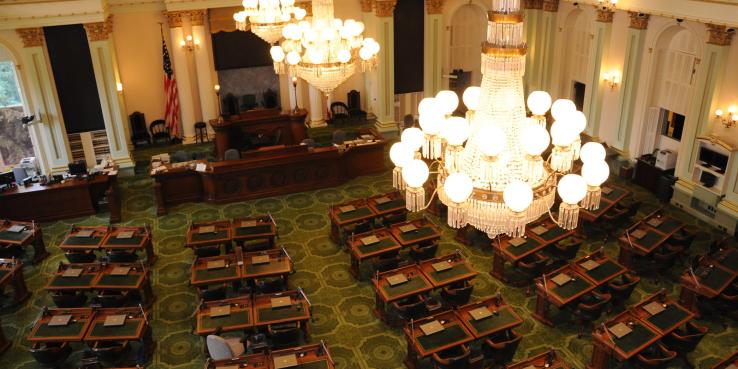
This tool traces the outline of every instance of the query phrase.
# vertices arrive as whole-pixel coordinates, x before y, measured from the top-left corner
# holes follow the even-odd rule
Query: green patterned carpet
[[[401,368],[406,349],[400,330],[388,328],[373,316],[374,296],[372,287],[366,280],[358,283],[349,274],[349,256],[329,240],[328,205],[390,191],[393,184],[389,172],[383,175],[363,177],[336,188],[219,206],[201,203],[178,206],[162,217],[156,217],[151,180],[145,175],[120,180],[124,224],[135,225],[150,224],[153,229],[156,250],[160,258],[154,268],[154,291],[157,297],[153,317],[154,336],[159,346],[149,368],[202,368],[206,358],[200,338],[192,334],[196,295],[194,289],[188,286],[189,268],[193,258],[192,252],[183,248],[184,232],[189,222],[222,219],[269,212],[277,219],[280,237],[278,242],[288,250],[294,261],[297,272],[289,278],[290,286],[304,288],[314,305],[315,322],[311,323],[313,341],[327,340],[338,368]],[[492,262],[492,252],[488,246],[465,247],[453,241],[454,231],[444,226],[444,234],[440,243],[439,254],[460,248],[480,273],[474,281],[474,298],[490,296],[499,291],[509,301],[516,304],[526,323],[517,330],[526,335],[516,355],[516,361],[551,347],[558,348],[574,367],[582,369],[589,358],[592,348],[589,335],[577,339],[577,326],[566,324],[551,329],[531,319],[535,298],[525,296],[525,289],[505,286],[488,275]],[[107,213],[96,216],[44,224],[43,230],[47,247],[52,255],[39,266],[26,266],[24,271],[32,297],[23,307],[2,309],[2,323],[4,332],[13,342],[13,347],[3,355],[1,368],[33,368],[38,367],[26,350],[25,336],[43,306],[54,306],[49,297],[42,288],[51,273],[64,258],[57,246],[71,224],[92,225],[107,224]],[[700,322],[709,326],[710,332],[690,358],[699,368],[705,368],[738,349],[738,322],[729,319],[724,327],[722,317],[708,317]],[[680,289],[667,281],[659,285],[652,279],[645,278],[631,298],[631,303],[664,287],[674,297]],[[700,224],[703,230],[691,252],[702,253],[711,240],[717,236],[712,228]],[[640,213],[652,212],[659,204],[650,194],[635,188],[635,198],[646,201]],[[592,236],[580,254],[602,247],[601,237]],[[670,207],[673,214],[687,223],[696,224],[695,218]],[[616,255],[617,245],[611,240],[605,246],[608,253]],[[77,345],[78,352],[67,362],[76,365],[82,345]],[[673,280],[679,271],[676,266],[667,280]]]

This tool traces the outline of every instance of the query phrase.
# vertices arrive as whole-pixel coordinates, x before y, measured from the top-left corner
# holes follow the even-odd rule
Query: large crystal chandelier
[[[283,75],[286,66],[293,70],[295,74],[323,92],[328,94],[351,76],[359,69],[363,70],[374,66],[380,48],[378,43],[370,38],[363,38],[364,24],[351,19],[343,20],[334,17],[333,0],[312,0],[313,16],[311,21],[304,20],[297,23],[290,23],[283,28],[284,39],[279,46],[275,46],[270,50],[276,72]]]
[[[427,207],[424,186],[433,168],[435,191],[442,203],[448,206],[448,224],[455,228],[469,224],[493,237],[503,233],[513,237],[524,236],[525,225],[547,213],[554,218],[550,211],[558,193],[561,200],[556,221],[562,228],[571,229],[577,227],[579,208],[595,209],[599,207],[601,193],[600,186],[610,175],[603,146],[593,142],[581,145],[580,136],[586,125],[586,119],[571,100],[558,100],[552,104],[550,94],[540,91],[531,92],[527,100],[532,117],[526,116],[523,82],[526,48],[523,37],[523,15],[520,9],[520,0],[493,0],[493,11],[489,12],[487,39],[482,48],[482,87],[470,87],[463,93],[463,100],[468,109],[465,118],[452,116],[459,103],[458,95],[450,91],[441,91],[435,97],[422,100],[419,106],[420,129],[412,127],[402,132],[401,141],[391,146],[390,157],[394,164],[393,183],[395,187],[405,191],[408,211],[418,211]],[[548,133],[545,116],[550,108],[555,120]],[[581,175],[571,173],[577,158],[583,162]],[[551,143],[553,148],[545,161],[542,156]]]
[[[238,30],[245,31],[249,29],[249,24],[252,32],[270,44],[274,44],[282,38],[282,30],[293,18],[298,21],[304,19],[307,12],[303,9],[295,6],[295,0],[243,0],[242,4],[245,10],[234,13],[233,17],[235,21]]]

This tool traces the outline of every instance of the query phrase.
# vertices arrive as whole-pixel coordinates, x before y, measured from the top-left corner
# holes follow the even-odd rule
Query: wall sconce
[[[180,41],[180,46],[188,51],[192,51],[198,48],[200,44],[200,40],[198,39],[194,39],[192,35],[187,35],[184,39]]]
[[[121,93],[123,90],[123,84],[121,82],[117,82],[116,84],[116,88],[117,92]]]
[[[724,114],[723,109],[717,109],[715,113],[716,119],[721,123],[727,128],[729,128],[738,123],[738,106],[733,105],[728,108],[728,114]]]
[[[615,70],[604,74],[603,78],[606,83],[607,83],[611,90],[613,90],[619,85],[620,81],[620,72]]]
[[[598,5],[601,9],[611,11],[615,11],[618,0],[598,0]]]

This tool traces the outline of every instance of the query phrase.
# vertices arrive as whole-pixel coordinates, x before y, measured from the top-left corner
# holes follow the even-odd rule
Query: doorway
[[[583,83],[574,80],[572,88],[572,99],[576,106],[577,110],[583,111],[584,98],[585,98],[586,85]]]

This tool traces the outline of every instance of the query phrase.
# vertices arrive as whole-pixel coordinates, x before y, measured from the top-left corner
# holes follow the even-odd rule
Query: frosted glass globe
[[[293,6],[295,4],[295,0],[281,0],[282,7],[283,6],[288,6],[286,7]]]
[[[466,89],[463,94],[462,98],[465,105],[469,110],[475,111],[478,109],[481,92],[481,88],[476,86],[471,86]]]
[[[529,207],[533,200],[533,192],[530,186],[525,182],[518,180],[514,180],[505,187],[503,194],[503,198],[506,205],[514,212],[520,212],[524,211]]]
[[[610,168],[605,161],[596,161],[592,162],[588,162],[583,164],[581,173],[587,185],[595,187],[599,186],[607,180],[609,176],[610,172]]]
[[[345,49],[342,49],[338,51],[337,57],[340,63],[346,63],[350,61],[351,57],[351,53],[350,51]]]
[[[580,150],[580,158],[583,163],[593,162],[604,161],[606,154],[604,147],[600,143],[594,142],[588,142],[583,145]]]
[[[507,140],[505,133],[497,126],[484,126],[477,133],[479,140],[477,141],[479,150],[485,155],[491,157],[497,157],[506,148]]]
[[[451,114],[455,111],[458,106],[459,102],[459,98],[453,91],[447,90],[443,90],[438,92],[435,98],[441,112],[447,115]]]
[[[371,59],[373,56],[370,49],[366,47],[362,47],[361,49],[360,47],[359,54],[360,58],[365,61]]]
[[[424,141],[424,134],[420,129],[415,127],[411,127],[404,130],[401,135],[401,142],[405,144],[414,151],[416,151],[420,149]]]
[[[551,139],[553,144],[557,146],[567,146],[571,145],[574,141],[577,134],[572,124],[568,123],[564,121],[555,121],[551,127]]]
[[[436,113],[440,114],[440,110],[436,104],[436,99],[431,97],[432,98],[425,98],[420,101],[418,108],[419,115],[430,115]]]
[[[577,204],[585,197],[587,190],[587,185],[583,177],[575,174],[567,174],[561,178],[558,184],[558,193],[562,200],[564,202],[568,204]]]
[[[433,114],[421,114],[419,117],[419,124],[422,130],[426,134],[431,135],[435,135],[439,134],[443,123],[445,122],[444,116],[440,114],[435,113]]]
[[[522,132],[521,139],[523,148],[526,153],[532,156],[538,156],[549,147],[550,141],[550,137],[548,131],[538,124],[532,124],[524,128]]]
[[[242,2],[242,6],[246,8],[256,8],[258,5],[258,0],[243,0]]]
[[[552,104],[551,109],[551,113],[555,120],[564,120],[568,115],[566,114],[576,110],[576,106],[573,101],[566,99],[558,99]]]
[[[271,58],[272,56],[273,61],[277,63],[281,63],[285,58],[285,54],[283,49],[279,46],[272,46],[270,50]]]
[[[417,159],[413,159],[404,166],[402,170],[402,176],[408,187],[417,188],[422,187],[429,175],[429,169],[427,165],[424,161]]]
[[[445,139],[450,146],[461,146],[468,139],[470,130],[468,122],[464,118],[458,117],[450,117],[442,124],[441,131],[441,137]]]
[[[580,111],[575,111],[570,113],[568,117],[577,134],[581,134],[585,129],[587,124],[587,120],[585,114]]]
[[[471,179],[466,173],[451,173],[446,179],[444,185],[444,190],[449,199],[455,203],[463,203],[471,196],[473,189],[473,184]]]
[[[401,168],[414,159],[414,150],[407,144],[403,142],[397,142],[391,146],[389,154],[391,160],[395,166]]]
[[[294,11],[294,17],[299,21],[305,18],[306,14],[307,16],[307,12],[305,9],[301,8],[296,8]]]
[[[528,107],[533,114],[541,116],[545,115],[547,111],[551,108],[552,100],[551,96],[547,92],[543,91],[534,91],[528,96],[527,103]]]
[[[297,65],[300,61],[300,56],[296,51],[292,51],[288,53],[286,57],[287,63],[291,65]]]

